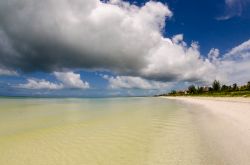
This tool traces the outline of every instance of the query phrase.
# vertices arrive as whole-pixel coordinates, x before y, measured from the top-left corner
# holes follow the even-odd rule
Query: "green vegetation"
[[[246,84],[242,86],[238,86],[236,83],[232,85],[226,86],[228,85],[222,84],[217,80],[215,80],[210,87],[204,86],[206,87],[197,87],[194,85],[189,86],[187,90],[180,91],[176,91],[174,90],[169,93],[160,95],[161,96],[215,96],[222,97],[227,96],[231,97],[236,96],[250,97],[250,81]]]

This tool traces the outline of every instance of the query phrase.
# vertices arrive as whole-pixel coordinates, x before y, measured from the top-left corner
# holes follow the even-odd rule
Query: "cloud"
[[[27,79],[27,83],[17,85],[16,87],[20,88],[31,89],[41,89],[56,90],[68,88],[82,89],[86,89],[90,87],[89,83],[87,82],[82,81],[80,77],[80,74],[77,74],[73,72],[54,72],[53,74],[60,83],[56,83],[52,82],[42,79],[30,79],[32,78]]]
[[[12,44],[11,40],[5,32],[1,27],[1,18],[0,20],[0,54],[1,60],[0,64],[5,65],[5,63],[10,63],[11,61],[10,57],[17,58],[19,56],[18,52],[15,50]]]
[[[27,83],[23,84],[20,84],[16,87],[20,88],[29,89],[43,89],[56,90],[61,89],[64,87],[62,86],[64,85],[60,84],[53,83],[43,79],[29,79],[28,78]]]
[[[113,69],[117,71],[129,72],[133,69],[137,69],[145,64],[143,57],[147,51],[157,43],[161,36],[160,32],[164,24],[166,16],[171,16],[171,13],[167,7],[160,3],[154,2],[149,2],[141,8],[129,4],[121,1],[111,1],[104,3],[98,0],[86,0],[88,1],[74,0],[70,1],[64,0],[57,2],[50,0],[39,1],[23,0],[0,1],[0,19],[2,27],[7,35],[14,50],[20,53],[20,56],[10,55],[1,62],[6,65],[21,68],[28,71],[39,70],[52,70],[67,67],[96,68],[100,68]]]
[[[9,56],[16,56],[17,58],[18,53],[15,51],[10,42],[10,40],[8,36],[6,34],[1,28],[1,22],[0,25],[0,59],[1,57],[0,64],[0,75],[7,75],[9,76],[18,75],[17,72],[12,69],[9,69],[4,66],[5,65],[3,61],[1,60],[9,61]]]
[[[219,57],[220,53],[219,49],[213,48],[209,51],[208,55],[208,59],[211,61],[214,61]]]
[[[200,54],[199,50],[199,45],[196,43],[192,43],[191,47],[186,47],[186,42],[182,41],[177,44],[172,41],[173,40],[168,39],[164,39],[156,48],[151,50],[151,54],[146,59],[150,62],[146,67],[141,70],[143,77],[148,78],[152,78],[156,80],[160,80],[167,81],[171,80],[180,81],[199,81],[197,80],[205,81],[209,81],[209,79],[215,77],[216,74],[214,74],[216,69],[212,63],[208,59],[204,59]]]
[[[241,16],[244,11],[246,8],[246,7],[250,2],[250,0],[225,0],[225,11],[224,15],[221,16],[216,19],[219,20],[227,20],[232,18],[236,16]]]
[[[10,70],[4,68],[0,68],[0,77],[1,75],[10,76],[17,76],[18,74],[16,71]]]
[[[228,59],[236,59],[237,61],[237,58],[240,59],[238,58],[243,59],[250,58],[250,39],[247,41],[246,41],[230,50],[229,52],[225,54],[225,58]]]
[[[6,67],[17,69],[24,71],[46,71],[51,72],[63,70],[65,68],[72,69],[76,68],[102,70],[108,70],[119,75],[127,76],[140,77],[144,79],[162,81],[206,81],[210,78],[216,77],[215,66],[207,59],[203,58],[200,54],[198,44],[194,43],[189,47],[183,40],[183,35],[178,35],[172,38],[167,38],[162,35],[166,19],[171,17],[172,13],[167,6],[159,2],[151,1],[140,7],[134,5],[120,0],[112,0],[105,3],[99,0],[74,0],[70,1],[66,0],[57,1],[49,0],[5,0],[0,2],[0,28],[7,44],[0,44],[0,49],[7,49],[8,53],[0,53],[0,63]]]
[[[220,75],[224,75],[224,81],[230,83],[236,83],[234,82],[241,83],[241,84],[246,82],[250,80],[249,76],[250,74],[250,40],[248,40],[237,46],[231,49],[228,53],[224,54],[221,58],[217,58],[217,60],[213,62],[215,62],[217,66],[217,72],[220,72]]]
[[[147,80],[139,77],[125,76],[116,76],[116,77],[104,75],[103,78],[109,81],[109,87],[112,89],[147,89],[147,90],[152,89],[162,89],[166,88],[170,86],[170,83],[166,83],[157,81]]]
[[[54,74],[58,80],[62,82],[64,87],[71,88],[75,88],[86,89],[90,87],[88,82],[85,82],[81,80],[80,75],[81,74],[77,74],[72,72],[54,72]]]

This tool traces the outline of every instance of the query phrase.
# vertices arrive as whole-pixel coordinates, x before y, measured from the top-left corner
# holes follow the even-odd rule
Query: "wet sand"
[[[246,165],[250,164],[250,102],[250,98],[230,97],[220,97],[222,98],[214,97],[165,97],[170,100],[180,101],[188,105],[194,106],[195,105],[200,108],[191,111],[194,115],[194,119],[198,126],[200,134],[202,135],[203,140],[210,152],[214,157],[218,157],[222,164],[239,165]]]

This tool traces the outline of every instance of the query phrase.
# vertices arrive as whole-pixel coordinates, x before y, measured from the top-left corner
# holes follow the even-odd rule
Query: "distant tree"
[[[198,94],[202,94],[204,91],[204,87],[198,87],[197,92]]]
[[[170,94],[175,95],[177,93],[176,90],[172,90]]]
[[[225,85],[222,85],[221,90],[222,91],[229,91],[229,86]]]
[[[216,80],[215,79],[212,85],[213,90],[216,91],[220,91],[221,87],[220,82]]]
[[[238,89],[238,85],[235,83],[234,82],[232,89],[233,91],[237,91]]]
[[[247,84],[247,90],[250,90],[250,80]]]
[[[237,95],[246,94],[247,97],[249,94],[249,93],[245,91],[250,91],[250,81],[248,82],[247,83],[247,84],[239,86],[235,83],[232,85],[228,85],[222,84],[217,80],[215,80],[212,85],[212,87],[199,87],[199,85],[196,89],[195,85],[192,85],[188,87],[188,90],[178,90],[180,91],[173,90],[170,92],[163,95],[172,96],[180,96],[198,94],[202,94],[207,93],[212,95],[214,94],[216,95],[220,93],[222,95]],[[240,92],[240,91],[244,91],[245,92]],[[234,91],[236,92],[233,92]],[[232,92],[234,93],[231,93]]]
[[[247,85],[242,85],[244,86],[240,86],[239,89],[240,91],[244,91],[247,90]]]
[[[197,92],[196,87],[193,85],[192,85],[188,87],[188,93],[191,94],[196,94]]]

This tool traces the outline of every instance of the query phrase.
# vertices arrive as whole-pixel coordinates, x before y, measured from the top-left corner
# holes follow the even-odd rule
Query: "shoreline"
[[[249,164],[250,160],[250,140],[250,100],[249,98],[235,97],[182,97],[162,97],[170,100],[174,100],[185,104],[189,112],[193,114],[193,119],[196,124],[202,138],[203,142],[207,143],[211,151],[211,154],[214,154],[222,159],[222,164],[237,164],[241,165]]]
[[[204,100],[216,101],[233,102],[246,103],[250,103],[250,98],[248,97],[214,97],[210,96],[212,97],[204,96],[160,96],[160,98],[164,98],[174,100],[180,100],[188,102],[192,102],[192,100],[201,100],[205,101]]]

